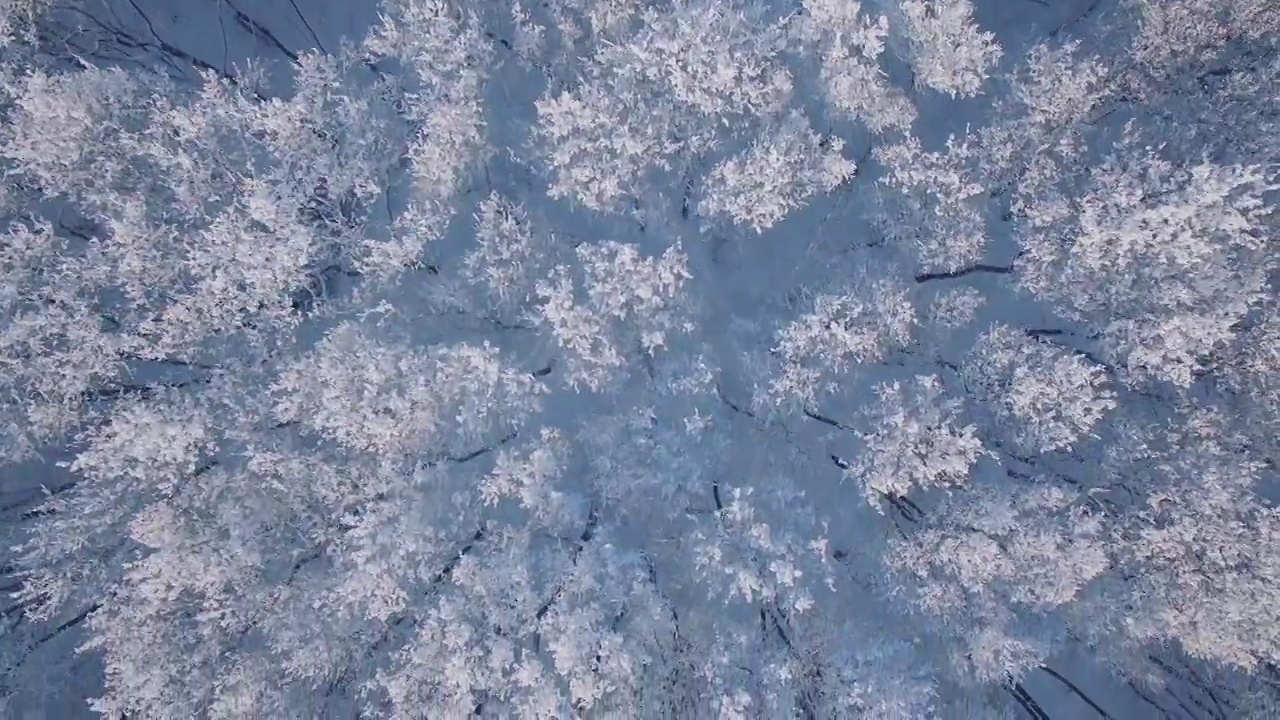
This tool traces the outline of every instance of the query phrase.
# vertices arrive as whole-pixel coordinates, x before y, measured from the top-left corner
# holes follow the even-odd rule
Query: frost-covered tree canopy
[[[1264,0],[795,0],[380,0],[267,0],[0,0],[0,635],[0,716],[109,718],[450,717],[990,718],[1273,717],[1280,713],[1280,275],[1280,5]]]

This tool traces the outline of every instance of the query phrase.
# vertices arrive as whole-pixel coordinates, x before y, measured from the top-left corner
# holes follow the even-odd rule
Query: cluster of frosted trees
[[[1220,718],[1275,712],[1280,674],[1280,511],[1273,507],[1280,418],[1280,309],[1275,288],[1280,220],[1280,6],[1266,0],[1126,0],[1085,4],[1055,27],[999,33],[974,0],[386,1],[373,27],[329,49],[287,48],[277,73],[202,60],[159,36],[130,37],[98,2],[0,0],[0,438],[3,526],[0,685],[13,710],[47,707],[77,673],[98,686],[88,704],[106,717],[458,716],[989,717],[1014,710],[1050,718],[1030,681],[1096,713],[1173,712]]]

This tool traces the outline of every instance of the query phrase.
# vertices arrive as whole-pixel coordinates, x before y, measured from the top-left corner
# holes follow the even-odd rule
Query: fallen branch
[[[917,274],[914,279],[917,283],[921,283],[938,280],[954,279],[977,273],[1002,274],[1011,274],[1014,268],[1012,264],[1005,266],[1000,266],[984,264],[979,264],[953,271]]]
[[[1020,683],[1015,683],[1010,686],[1005,687],[1006,691],[1013,697],[1034,720],[1050,720],[1049,716],[1038,703],[1034,700]]]
[[[854,428],[841,422],[821,414],[808,408],[804,408],[803,414],[811,419],[844,431],[856,433]]]
[[[1086,703],[1105,720],[1114,720],[1112,716],[1090,698],[1073,683],[1056,671],[1048,666],[1041,666],[1041,669],[1058,681],[1079,697]]]

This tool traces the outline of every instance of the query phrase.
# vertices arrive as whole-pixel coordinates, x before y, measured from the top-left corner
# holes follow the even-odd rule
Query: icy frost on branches
[[[781,373],[770,383],[769,396],[777,402],[809,401],[838,387],[844,375],[856,366],[877,361],[894,348],[908,345],[916,320],[915,310],[903,286],[888,278],[865,282],[846,295],[823,295],[815,298],[813,310],[797,319],[781,330],[775,352],[781,360]]]
[[[968,0],[900,0],[900,11],[905,21],[905,35],[910,45],[910,55],[918,84],[955,96],[968,96],[977,94],[992,68],[1003,54],[992,33],[979,31],[972,19],[974,5]]]
[[[353,451],[374,453],[388,459],[419,454],[433,447],[445,452],[460,451],[514,425],[536,409],[540,387],[528,374],[505,368],[493,347],[465,345],[431,348],[424,352],[402,345],[378,342],[350,323],[332,330],[313,352],[287,368],[273,388],[276,416],[282,423],[297,423]]]
[[[747,151],[725,161],[713,170],[707,180],[706,196],[700,205],[705,215],[725,215],[736,223],[749,226],[757,232],[765,231],[819,192],[829,192],[853,176],[856,169],[854,163],[842,157],[843,141],[838,138],[823,138],[814,133],[803,116],[796,111],[768,133]]]
[[[1056,300],[1064,311],[1085,322],[1096,323],[1112,353],[1135,375],[1154,377],[1186,387],[1214,350],[1229,342],[1233,329],[1266,294],[1275,259],[1265,238],[1275,212],[1272,200],[1280,186],[1273,170],[1260,166],[1216,166],[1207,162],[1179,168],[1148,149],[1112,158],[1092,173],[1082,194],[1057,193],[1028,208],[1028,230],[1023,237],[1026,254],[1020,261],[1022,284],[1039,296]]]
[[[1107,541],[1101,519],[1074,495],[1054,487],[1024,487],[1011,494],[987,487],[947,500],[926,526],[909,538],[895,543],[889,558],[890,565],[916,579],[909,595],[919,609],[959,624],[961,649],[953,658],[959,668],[987,682],[1018,678],[1044,661],[1053,651],[1059,634],[1047,613],[1074,600],[1089,583],[1108,569]],[[1014,610],[1021,606],[1031,611],[1027,618]]]
[[[36,629],[83,628],[106,673],[99,711],[135,715],[421,714],[694,716],[994,715],[984,683],[1008,684],[1082,637],[1107,660],[1141,668],[1154,644],[1181,645],[1187,657],[1248,670],[1276,660],[1276,515],[1262,497],[1274,479],[1276,384],[1274,158],[1275,12],[1259,1],[1143,3],[1139,35],[1106,37],[1137,56],[1095,57],[1054,36],[1032,49],[1007,86],[989,82],[1005,53],[966,0],[802,1],[796,11],[748,1],[553,0],[516,6],[391,0],[368,37],[335,53],[299,52],[283,97],[230,68],[208,69],[193,87],[147,74],[140,64],[93,70],[93,58],[50,59],[12,35],[1,68],[0,396],[6,460],[66,440],[65,482],[30,492],[0,488],[6,527],[32,531],[2,583],[19,589],[0,661],[1,684],[20,693],[49,646]],[[862,168],[844,156],[852,144],[873,148]],[[823,442],[853,444],[858,452],[834,457]],[[1012,89],[983,111],[986,87]],[[839,188],[838,203],[801,212]],[[951,127],[953,106],[975,125]],[[893,512],[870,513],[858,492]]]
[[[634,246],[613,242],[580,246],[577,253],[582,265],[582,282],[586,297],[580,302],[570,268],[562,265],[555,268],[550,279],[538,283],[536,293],[540,301],[538,320],[547,326],[566,352],[566,379],[572,384],[581,383],[594,390],[602,389],[637,351],[647,357],[667,345],[669,333],[686,331],[688,327],[680,316],[681,292],[689,277],[684,252],[677,246],[670,247],[660,257],[644,258]]]
[[[850,0],[804,0],[804,13],[797,22],[796,35],[801,43],[821,59],[821,75],[827,102],[838,114],[859,120],[875,133],[891,129],[907,130],[916,118],[915,108],[903,90],[893,86],[879,64],[889,30],[887,16],[874,17],[863,13],[861,3]]]
[[[1019,443],[1034,451],[1045,452],[1069,447],[1088,432],[1116,404],[1102,369],[1073,354],[1032,338],[1008,326],[996,326],[980,338],[964,369],[979,398],[988,404],[998,417],[1005,421]]]
[[[935,376],[920,376],[904,390],[899,382],[877,387],[879,400],[868,419],[869,431],[859,433],[866,447],[846,473],[864,484],[868,501],[879,508],[885,496],[903,497],[916,488],[943,487],[961,484],[967,479],[970,469],[985,450],[973,424],[959,425],[957,416],[962,403],[957,399],[945,399],[940,379]]]

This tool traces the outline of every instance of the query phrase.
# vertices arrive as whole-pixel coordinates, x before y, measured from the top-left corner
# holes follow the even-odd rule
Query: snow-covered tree
[[[1157,156],[1143,154],[1112,159],[1094,171],[1083,194],[1043,198],[1026,210],[1027,226],[1021,283],[1039,297],[1052,298],[1065,314],[1096,326],[1109,353],[1131,372],[1188,387],[1201,364],[1232,336],[1233,330],[1268,293],[1274,265],[1265,235],[1275,209],[1268,200],[1280,187],[1274,172],[1263,166],[1176,165]]]
[[[979,92],[992,67],[1003,54],[992,33],[980,31],[973,20],[974,4],[969,0],[901,0],[898,9],[904,24],[904,35],[910,49],[910,57],[918,85],[954,96],[971,96]]]
[[[915,488],[945,487],[964,483],[972,466],[984,451],[974,425],[960,425],[956,416],[962,403],[958,398],[944,398],[941,382],[936,376],[919,376],[904,390],[899,382],[877,387],[878,401],[868,420],[869,430],[860,434],[865,446],[846,472],[864,485],[869,501],[879,505],[885,496],[902,497]]]
[[[860,121],[875,133],[891,129],[906,130],[916,118],[915,108],[903,89],[894,87],[879,64],[888,31],[888,19],[885,15],[874,16],[863,11],[862,3],[834,0],[805,0],[795,31],[803,56],[812,55],[821,62],[820,74],[826,101],[835,114]]]
[[[857,366],[877,362],[894,349],[908,345],[916,322],[916,314],[905,287],[892,279],[866,279],[845,295],[823,294],[814,299],[812,311],[797,318],[779,332],[777,344],[773,351],[783,363],[779,375],[771,382],[768,392],[777,402],[810,401],[825,393],[834,391]]]
[[[669,247],[660,258],[642,257],[634,246],[606,242],[578,247],[585,293],[577,292],[569,267],[557,266],[547,280],[539,281],[535,290],[539,303],[536,319],[546,326],[565,352],[566,380],[572,384],[581,384],[599,390],[636,356],[650,356],[667,346],[669,334],[684,332],[688,327],[681,317],[681,291],[689,277],[684,254],[678,245]]]
[[[978,0],[806,0],[790,5],[742,0],[548,0],[536,3],[384,0],[351,29],[322,23],[340,5],[193,3],[185,21],[136,2],[0,0],[0,598],[0,713],[108,717],[1003,717],[1093,713],[1119,718],[1196,702],[1220,718],[1278,706],[1276,455],[1280,418],[1275,282],[1280,14],[1263,0],[1126,0],[1079,10]],[[1057,683],[1065,709],[1042,707],[1044,682]]]
[[[1102,519],[1080,497],[1055,487],[1033,486],[1009,494],[993,489],[978,490],[949,501],[930,516],[921,530],[890,549],[889,564],[916,579],[909,596],[918,608],[961,628],[954,660],[962,671],[991,682],[1017,678],[1041,664],[1064,639],[1063,629],[1049,613],[1057,607],[1071,602],[1091,580],[1107,570],[1109,563]]]
[[[749,226],[757,232],[767,229],[819,193],[829,192],[853,176],[856,169],[854,163],[842,157],[843,142],[837,138],[822,138],[812,131],[807,122],[799,113],[792,113],[748,150],[725,161],[712,170],[707,179],[706,196],[700,204],[700,211],[707,216],[725,215],[735,223]]]
[[[1018,443],[1029,450],[1041,452],[1067,448],[1089,432],[1115,404],[1114,392],[1108,388],[1104,371],[1084,358],[1041,341],[1008,326],[997,326],[980,337],[964,369],[965,374],[978,399],[989,407],[996,417],[1005,422]]]

